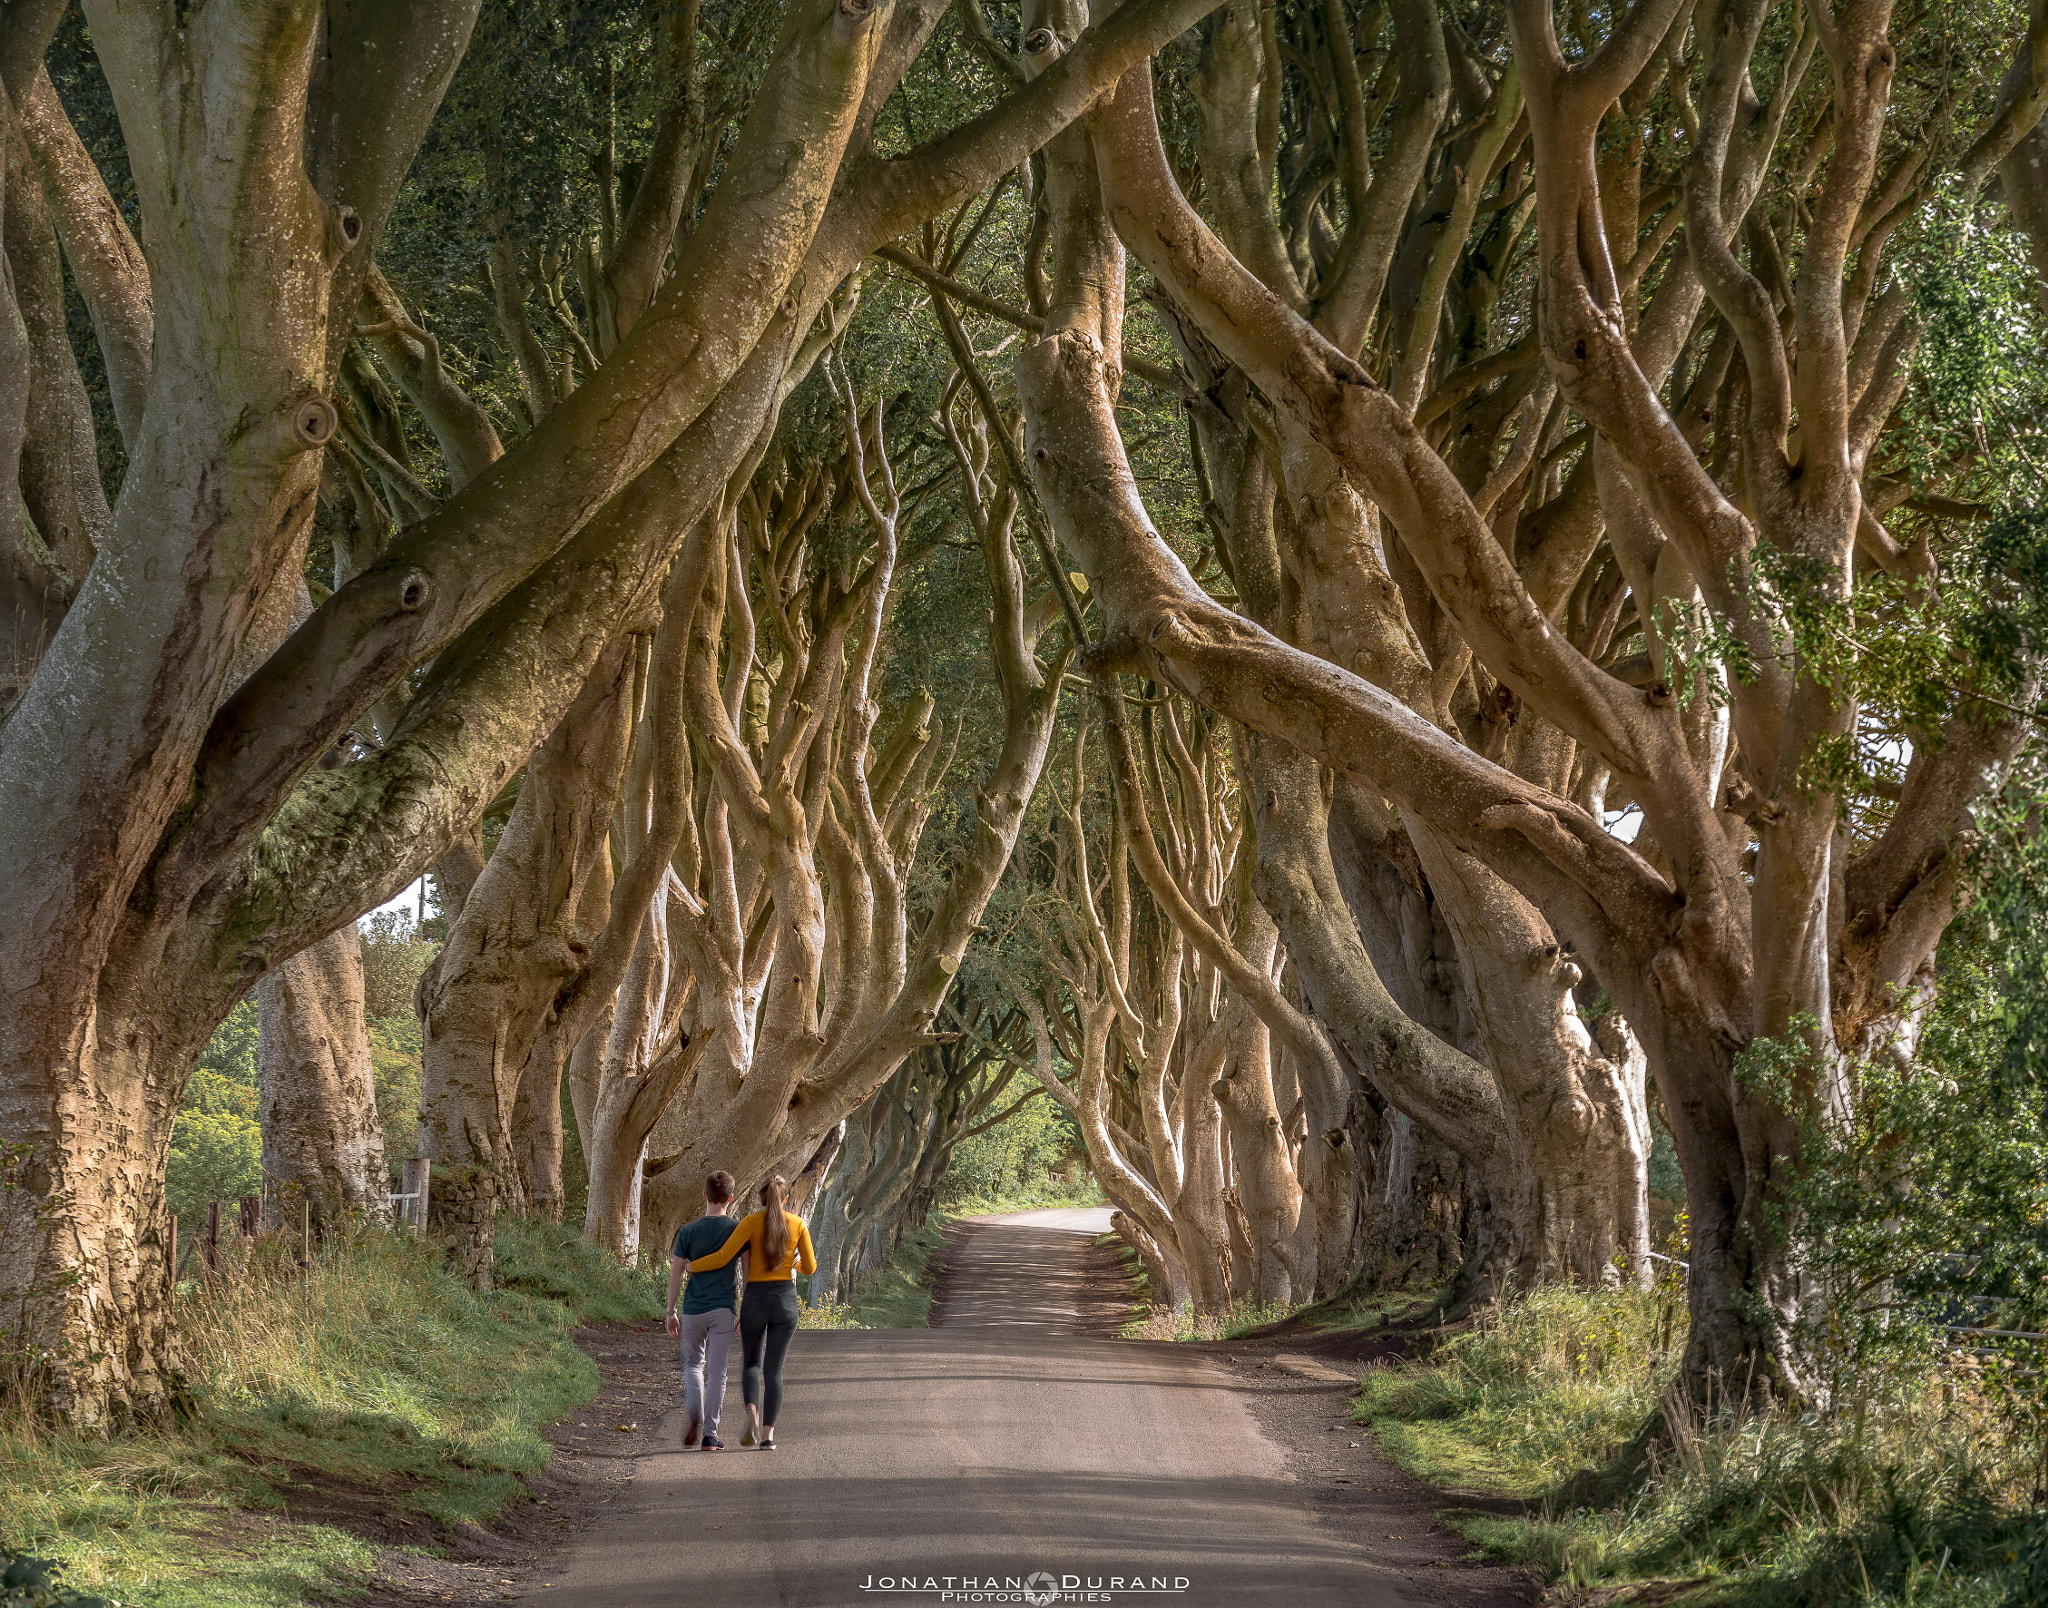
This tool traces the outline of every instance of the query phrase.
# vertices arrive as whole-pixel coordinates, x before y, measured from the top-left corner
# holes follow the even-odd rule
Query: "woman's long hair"
[[[789,1252],[792,1237],[784,1207],[787,1179],[777,1174],[762,1184],[759,1194],[764,1218],[761,1235],[761,1247],[763,1258],[763,1271],[780,1265]]]

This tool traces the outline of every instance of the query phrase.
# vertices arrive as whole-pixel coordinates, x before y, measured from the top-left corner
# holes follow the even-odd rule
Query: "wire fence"
[[[302,1270],[311,1264],[313,1237],[311,1198],[301,1185],[274,1186],[266,1175],[263,1193],[227,1203],[212,1201],[190,1231],[182,1231],[179,1214],[170,1214],[169,1287],[173,1296],[188,1266],[196,1260],[198,1273],[209,1289],[221,1272],[223,1219],[245,1242],[270,1234],[292,1233],[298,1241],[297,1259]],[[424,1236],[430,1207],[430,1162],[424,1158],[407,1158],[402,1162],[400,1190],[387,1194],[392,1231]]]

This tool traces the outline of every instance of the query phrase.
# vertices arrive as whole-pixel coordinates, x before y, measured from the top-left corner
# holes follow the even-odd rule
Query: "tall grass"
[[[1698,1421],[1673,1389],[1685,1335],[1681,1294],[1669,1283],[1655,1290],[1611,1293],[1548,1289],[1529,1294],[1472,1330],[1446,1339],[1426,1361],[1368,1370],[1353,1408],[1404,1465],[1443,1484],[1527,1501],[1526,1518],[1465,1517],[1466,1534],[1500,1556],[1533,1562],[1574,1588],[1658,1580],[1700,1581],[1710,1600],[1761,1605],[1903,1604],[1992,1605],[2040,1600],[2022,1594],[2039,1452],[2013,1410],[2017,1401],[1973,1367],[1933,1359],[1916,1377],[1895,1371],[1824,1413],[1793,1418],[1729,1413]],[[1669,1433],[1641,1456],[1641,1431],[1662,1410]]]
[[[1290,1317],[1298,1308],[1286,1303],[1257,1301],[1245,1296],[1233,1300],[1220,1312],[1200,1315],[1191,1308],[1152,1304],[1135,1314],[1119,1333],[1124,1338],[1189,1342],[1234,1339]]]
[[[597,1391],[598,1371],[569,1336],[583,1318],[655,1318],[661,1310],[661,1283],[583,1247],[571,1231],[506,1221],[497,1248],[506,1288],[479,1293],[447,1275],[433,1246],[371,1226],[331,1234],[302,1273],[289,1236],[224,1246],[224,1267],[210,1288],[195,1279],[181,1286],[175,1308],[176,1349],[190,1389],[189,1415],[158,1430],[98,1438],[61,1434],[18,1409],[0,1419],[0,1549],[30,1552],[65,1564],[67,1581],[135,1604],[284,1605],[334,1593],[374,1566],[374,1546],[330,1525],[263,1523],[314,1488],[378,1509],[416,1516],[419,1541],[498,1513],[551,1456],[543,1430]]]

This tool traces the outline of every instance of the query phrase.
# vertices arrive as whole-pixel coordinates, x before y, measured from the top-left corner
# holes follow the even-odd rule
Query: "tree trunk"
[[[182,1360],[171,1347],[167,1218],[162,1181],[183,1070],[198,1054],[205,1035],[179,1028],[172,1009],[137,1009],[133,1000],[107,999],[93,1023],[79,1022],[66,1056],[42,1063],[46,1070],[0,1085],[0,1132],[30,1147],[22,1162],[7,1161],[0,1197],[0,1330],[47,1361],[31,1388],[44,1412],[82,1431],[158,1420],[184,1391]]]
[[[1157,1299],[1171,1311],[1192,1308],[1193,1302],[1185,1271],[1178,1258],[1129,1211],[1119,1207],[1112,1214],[1112,1229],[1138,1253],[1146,1268]]]
[[[1258,1302],[1285,1305],[1315,1289],[1314,1268],[1295,1265],[1295,1242],[1303,1207],[1303,1189],[1295,1174],[1287,1138],[1273,1090],[1271,1038],[1265,1024],[1247,1004],[1233,997],[1226,1009],[1223,1026],[1227,1035],[1228,1058],[1224,1072],[1212,1091],[1230,1138],[1231,1173],[1244,1217],[1249,1263],[1247,1282],[1232,1293]],[[1254,965],[1272,966],[1278,949],[1278,933],[1261,905],[1249,902],[1242,921],[1251,931],[1241,947]],[[1346,1196],[1350,1189],[1348,1177],[1342,1181]]]
[[[338,1220],[359,1212],[382,1222],[388,1215],[390,1187],[364,1012],[364,976],[360,935],[352,923],[279,965],[258,983],[260,1114],[265,1175],[278,1187],[302,1190],[317,1220]]]
[[[677,476],[665,450],[720,409],[727,383],[764,336],[792,346],[865,253],[1014,167],[1050,128],[1200,14],[1200,0],[1140,0],[1057,86],[970,132],[967,147],[888,169],[890,183],[841,181],[844,158],[894,84],[938,22],[933,11],[815,0],[797,8],[716,194],[678,247],[679,267],[630,337],[631,353],[591,378],[485,478],[412,526],[399,550],[348,583],[232,698],[230,670],[266,597],[297,577],[335,415],[330,401],[385,219],[466,43],[476,7],[137,7],[87,0],[93,35],[124,130],[157,303],[147,415],[107,537],[35,675],[0,728],[0,904],[21,917],[0,939],[0,1116],[32,1149],[28,1182],[60,1224],[0,1253],[11,1292],[113,1245],[105,1271],[83,1271],[85,1297],[32,1293],[26,1330],[67,1349],[66,1415],[81,1424],[165,1395],[164,1324],[138,1299],[133,1236],[159,1232],[157,1185],[174,1105],[208,1030],[261,973],[403,886],[476,821],[540,732],[554,728],[608,639],[642,607],[668,548],[637,516]],[[448,1126],[448,1149],[489,1163],[443,1162],[442,1222],[496,1199],[504,1107]],[[431,661],[420,708],[385,749],[331,778],[308,771],[398,680]],[[2,141],[62,4],[3,6]],[[0,360],[0,519],[19,505],[19,365]],[[23,326],[10,296],[0,300],[0,343],[20,358]],[[830,208],[837,239],[790,292]],[[926,1024],[945,990],[922,982],[904,1014]],[[492,1085],[524,1064],[515,1055],[468,1071]],[[734,406],[750,441],[772,408]],[[955,969],[971,916],[936,968]]]
[[[521,1075],[512,1118],[513,1152],[528,1213],[544,1222],[559,1223],[562,1219],[565,1196],[563,1173],[563,1134],[561,1102],[563,1063],[558,1043],[543,1032]]]
[[[1416,821],[1409,832],[1436,899],[1455,935],[1478,1030],[1500,1091],[1508,1128],[1507,1181],[1498,1204],[1504,1215],[1506,1271],[1518,1290],[1561,1279],[1592,1286],[1645,1280],[1648,1269],[1647,1168],[1650,1140],[1647,1093],[1640,1064],[1619,1066],[1600,1053],[1577,1016],[1572,993],[1583,973],[1533,906],[1499,877]]]
[[[846,1120],[843,1139],[836,1165],[809,1218],[819,1270],[812,1281],[813,1300],[844,1300],[850,1295],[846,1268],[851,1227],[850,1209],[873,1161],[873,1140],[869,1125],[870,1111],[858,1111]]]
[[[1229,1225],[1225,1210],[1224,1125],[1215,1087],[1227,1062],[1229,1033],[1226,1017],[1211,1025],[1188,1059],[1182,1093],[1185,1108],[1183,1184],[1171,1214],[1180,1260],[1196,1312],[1205,1316],[1221,1313],[1231,1298]]]
[[[635,688],[636,638],[623,636],[601,657],[574,705],[531,763],[505,833],[466,898],[444,946],[419,985],[425,1047],[421,1110],[431,1156],[438,1164],[490,1176],[463,1195],[479,1209],[525,1209],[514,1117],[523,1074],[558,990],[588,953],[590,937],[577,926],[584,882],[598,872],[623,771]],[[444,1240],[462,1277],[488,1288],[492,1260],[490,1224],[463,1221],[451,1208]]]
[[[1361,1207],[1361,1221],[1371,1225],[1362,1239],[1358,1264],[1362,1281],[1371,1289],[1432,1288],[1449,1283],[1468,1261],[1465,1219],[1465,1165],[1456,1153],[1404,1114],[1391,1110],[1374,1122],[1379,1142],[1371,1147],[1373,1165],[1360,1171],[1361,1192],[1371,1195],[1371,1208]]]
[[[821,1188],[845,1139],[846,1125],[843,1121],[834,1127],[812,1150],[801,1166],[779,1168],[790,1180],[786,1201],[789,1209],[803,1215],[807,1212],[814,1194]]]

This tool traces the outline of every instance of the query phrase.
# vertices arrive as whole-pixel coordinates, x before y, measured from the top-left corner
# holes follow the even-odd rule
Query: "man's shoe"
[[[702,1450],[706,1452],[713,1452],[722,1451],[724,1447],[722,1442],[715,1433],[708,1433],[703,1436]]]
[[[701,1420],[693,1416],[689,1420],[683,1442],[686,1448],[695,1447],[699,1443],[701,1427]]]

